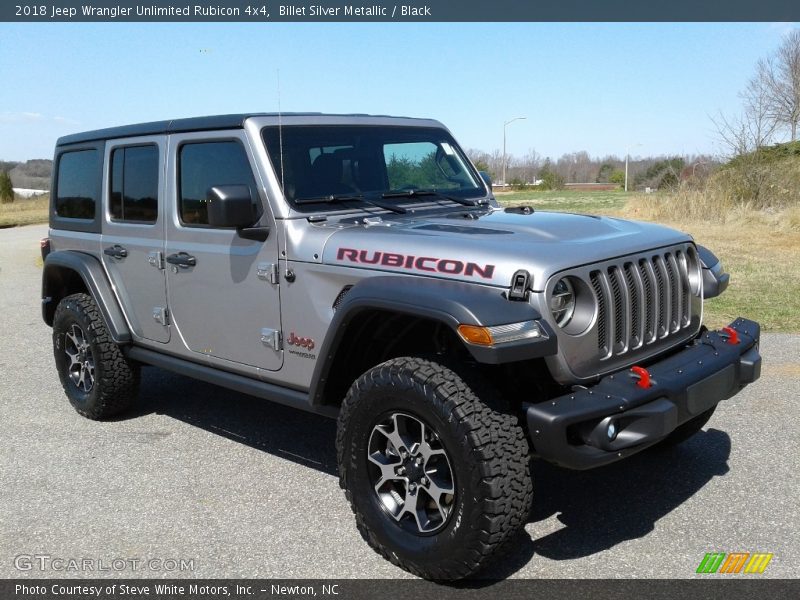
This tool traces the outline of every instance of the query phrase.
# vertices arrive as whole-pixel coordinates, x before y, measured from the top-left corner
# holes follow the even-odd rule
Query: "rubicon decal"
[[[339,248],[337,254],[337,260],[350,262],[359,264],[376,265],[452,275],[462,275],[491,279],[495,269],[495,265],[481,265],[477,263],[453,259],[425,256],[418,256],[378,251],[371,251],[348,248]]]

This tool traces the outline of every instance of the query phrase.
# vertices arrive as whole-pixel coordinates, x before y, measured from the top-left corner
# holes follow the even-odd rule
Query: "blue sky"
[[[136,122],[219,113],[277,110],[277,72],[280,68],[282,110],[289,111],[358,112],[440,118],[464,145],[489,151],[502,147],[503,121],[519,116],[528,118],[508,126],[508,152],[520,155],[532,148],[544,156],[557,157],[566,152],[585,150],[593,155],[624,154],[626,146],[641,143],[631,154],[706,153],[716,149],[710,115],[739,110],[738,94],[753,71],[756,60],[774,50],[791,24],[540,24],[536,23],[466,24],[295,24],[127,24],[0,24],[0,161],[50,157],[56,137],[72,132]]]

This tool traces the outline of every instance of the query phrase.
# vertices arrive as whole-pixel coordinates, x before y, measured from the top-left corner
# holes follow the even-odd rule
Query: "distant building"
[[[49,193],[48,190],[37,189],[19,188],[13,188],[14,193],[22,197],[28,198],[37,196]]]

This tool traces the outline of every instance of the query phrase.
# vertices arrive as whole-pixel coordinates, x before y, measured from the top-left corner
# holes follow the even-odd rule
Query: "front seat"
[[[312,162],[311,175],[311,180],[313,192],[311,195],[316,196],[321,196],[337,194],[346,194],[353,193],[354,190],[343,182],[343,163],[342,158],[334,154],[321,154]]]

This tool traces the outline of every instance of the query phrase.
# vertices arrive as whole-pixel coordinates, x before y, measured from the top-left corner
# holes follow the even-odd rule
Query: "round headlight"
[[[564,327],[570,323],[575,311],[575,293],[573,285],[568,278],[561,278],[555,285],[551,294],[549,305],[552,315],[558,326]]]

